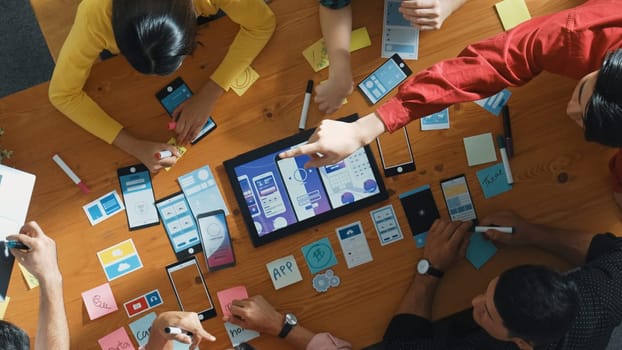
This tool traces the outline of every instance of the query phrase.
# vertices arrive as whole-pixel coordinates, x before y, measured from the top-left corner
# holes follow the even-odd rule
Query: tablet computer
[[[366,146],[358,150],[342,161],[335,164],[316,168],[304,169],[304,164],[310,159],[307,155],[282,160],[278,157],[279,153],[306,143],[314,130],[309,130],[259,148],[226,161],[224,165],[253,244],[259,246],[372,204],[387,199],[388,195],[370,148]],[[358,118],[356,114],[340,120],[351,123]]]

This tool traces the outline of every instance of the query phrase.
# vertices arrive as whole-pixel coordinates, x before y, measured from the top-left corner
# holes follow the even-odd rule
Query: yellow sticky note
[[[523,22],[530,19],[531,17],[530,13],[524,0],[504,0],[494,5],[500,18],[501,22],[503,26],[506,31],[511,29]]]
[[[253,68],[249,66],[230,86],[233,91],[239,96],[242,96],[250,87],[260,76]]]
[[[29,289],[32,289],[39,286],[39,282],[37,278],[28,271],[23,265],[19,264],[18,265],[25,280],[27,284]]]
[[[176,147],[180,155],[178,159],[178,160],[186,153],[187,149],[186,147],[182,146],[177,146],[175,137],[172,137],[167,143],[167,144],[172,145]],[[167,171],[168,171],[172,168],[170,167],[165,167],[164,169]]]
[[[302,52],[303,55],[315,72],[317,72],[329,66],[330,63],[328,57],[327,48],[326,50],[324,39],[320,39]],[[351,35],[350,52],[356,51],[365,47],[371,46],[371,41],[366,27],[362,27],[353,31]]]
[[[3,320],[10,300],[10,297],[7,296],[3,302],[0,302],[0,320]]]

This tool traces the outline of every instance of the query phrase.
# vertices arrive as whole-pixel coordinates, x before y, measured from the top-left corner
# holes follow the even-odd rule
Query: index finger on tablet
[[[312,143],[310,144],[302,145],[300,146],[281,153],[279,155],[280,158],[289,158],[301,155],[307,155],[314,154],[319,151],[318,150],[319,147],[316,144]]]

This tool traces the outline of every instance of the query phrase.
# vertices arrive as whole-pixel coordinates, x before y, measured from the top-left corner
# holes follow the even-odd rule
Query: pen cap
[[[504,139],[502,135],[497,135],[497,139],[498,147],[501,148],[505,148],[505,143]]]

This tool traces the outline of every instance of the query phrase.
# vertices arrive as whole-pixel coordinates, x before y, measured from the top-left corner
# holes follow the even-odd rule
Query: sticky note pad
[[[187,149],[186,147],[182,146],[178,146],[176,143],[176,139],[177,138],[173,137],[172,138],[168,140],[167,144],[172,145],[176,147],[180,155],[178,159],[178,160],[186,153]],[[170,171],[171,167],[166,167],[164,168],[166,171]]]
[[[217,292],[217,296],[221,306],[222,311],[224,316],[231,315],[230,307],[233,300],[239,300],[248,298],[248,294],[245,286],[239,286],[233,287],[228,289]]]
[[[499,16],[504,29],[506,31],[511,29],[523,22],[529,20],[531,16],[524,0],[505,0],[495,4],[495,7]]]
[[[139,346],[143,346],[148,342],[151,328],[153,322],[156,318],[156,312],[151,312],[143,317],[129,324],[131,330],[133,335],[138,342]]]
[[[129,350],[136,350],[132,343],[124,327],[118,329],[98,340],[98,342],[102,350],[118,349]]]
[[[498,160],[497,159],[491,132],[470,137],[463,138],[467,159],[468,165],[473,166]]]
[[[260,76],[252,67],[248,66],[246,70],[235,79],[232,83],[230,87],[238,96],[242,96],[250,87],[253,83],[257,81]]]
[[[224,325],[233,347],[235,347],[244,342],[246,342],[258,337],[259,337],[259,333],[255,331],[243,328],[234,324],[225,321]]]
[[[8,297],[5,297],[4,301],[0,302],[0,320],[3,320],[10,301],[10,297],[6,296]]]
[[[330,63],[325,45],[324,39],[320,39],[303,51],[302,54],[309,63],[315,72],[317,72],[329,66]],[[362,27],[352,31],[351,35],[350,52],[358,50],[365,47],[371,46],[371,41],[366,27]]]
[[[478,271],[490,258],[496,254],[497,250],[496,246],[489,240],[485,238],[482,233],[476,232],[471,237],[470,243],[467,248],[466,257],[473,265]]]
[[[275,289],[279,289],[298,282],[302,280],[302,277],[294,257],[293,254],[270,262],[266,266],[269,273]]]
[[[19,264],[18,265],[23,276],[27,284],[29,289],[32,289],[39,286],[39,282],[37,278],[28,271],[23,265]]]
[[[502,162],[481,170],[476,173],[478,179],[483,191],[484,197],[487,199],[508,191],[512,189],[511,185],[507,183],[506,173]]]
[[[90,319],[93,320],[101,317],[117,310],[117,305],[115,300],[109,283],[106,283],[97,287],[82,293],[82,297]]]
[[[337,264],[336,256],[328,238],[327,237],[302,247],[302,252],[311,274],[314,274]]]

